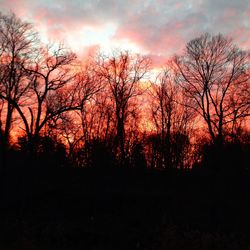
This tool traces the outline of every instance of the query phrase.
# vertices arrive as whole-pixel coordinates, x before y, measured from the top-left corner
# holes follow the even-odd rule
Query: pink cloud
[[[182,8],[183,7],[183,3],[179,2],[175,3],[175,8],[178,9]]]
[[[240,1],[237,2],[232,0],[224,1],[220,1],[216,4],[212,4],[210,0],[200,0],[197,5],[195,0],[190,0],[188,3],[183,1],[157,0],[147,2],[139,0],[123,1],[105,0],[107,1],[96,1],[86,0],[79,2],[76,1],[56,0],[46,3],[41,0],[2,0],[0,3],[0,8],[4,11],[11,9],[19,16],[24,19],[28,19],[33,22],[36,29],[44,34],[52,40],[66,40],[69,36],[75,40],[88,39],[80,36],[80,30],[86,26],[91,26],[98,34],[98,29],[104,24],[111,21],[117,24],[117,31],[113,38],[116,44],[125,40],[134,44],[151,55],[156,64],[164,61],[166,57],[176,53],[181,53],[187,41],[205,32],[210,32],[214,34],[221,32],[234,38],[236,42],[245,47],[249,46],[249,39],[250,35],[249,28],[250,7]],[[99,48],[99,44],[95,44],[88,47],[83,47],[84,53],[80,47],[79,53],[83,55],[87,54],[95,48]]]

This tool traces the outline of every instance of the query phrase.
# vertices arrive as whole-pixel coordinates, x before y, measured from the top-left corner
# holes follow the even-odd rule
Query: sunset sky
[[[0,0],[0,9],[3,13],[14,12],[23,19],[31,21],[34,25],[41,35],[44,41],[63,41],[71,47],[80,57],[92,52],[100,48],[107,51],[111,48],[120,48],[151,55],[155,63],[162,63],[168,56],[182,51],[186,42],[200,34],[205,32],[209,32],[213,34],[220,32],[225,35],[229,35],[244,48],[249,48],[250,44],[250,4],[249,0],[187,0],[180,1],[174,0],[131,0],[127,1],[123,0],[16,0]]]

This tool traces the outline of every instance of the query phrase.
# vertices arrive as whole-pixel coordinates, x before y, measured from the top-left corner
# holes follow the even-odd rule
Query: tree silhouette
[[[124,162],[126,157],[125,150],[125,125],[128,120],[129,114],[129,110],[130,104],[132,99],[142,93],[138,86],[140,82],[145,76],[149,69],[150,63],[149,59],[138,55],[134,56],[127,51],[125,52],[119,52],[112,56],[99,56],[97,62],[97,67],[98,73],[108,87],[109,89],[110,97],[115,105],[115,110],[114,110],[116,126],[116,147],[119,151],[121,162],[125,163]]]
[[[9,146],[9,142],[10,132],[13,120],[13,116],[16,106],[21,106],[22,100],[29,90],[30,84],[27,73],[24,68],[28,65],[35,54],[37,50],[38,37],[31,24],[23,21],[17,17],[14,13],[7,15],[0,14],[0,94],[1,106],[0,127],[2,140],[1,141],[3,147]],[[2,120],[2,116],[6,117]]]
[[[150,92],[151,102],[152,118],[160,141],[157,143],[161,144],[157,147],[153,146],[156,150],[158,147],[159,152],[157,152],[159,161],[161,161],[155,165],[165,168],[178,167],[183,167],[184,153],[188,145],[189,137],[188,133],[190,133],[194,118],[194,115],[189,108],[185,106],[187,100],[178,85],[176,85],[175,78],[175,74],[169,69],[164,69],[151,84]],[[151,143],[156,143],[152,139]]]
[[[250,105],[249,98],[249,60],[248,53],[243,51],[233,44],[231,40],[221,35],[213,36],[206,34],[190,41],[186,46],[185,54],[182,56],[176,56],[174,60],[174,64],[178,77],[178,83],[184,89],[186,96],[193,100],[193,104],[189,106],[202,116],[206,124],[213,143],[222,143],[229,132],[234,131],[238,121],[243,118],[249,116],[249,109]]]

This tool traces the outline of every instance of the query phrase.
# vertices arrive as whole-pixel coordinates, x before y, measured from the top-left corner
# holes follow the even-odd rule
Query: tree
[[[38,39],[36,32],[34,32],[32,25],[19,19],[15,14],[3,15],[0,12],[0,100],[2,105],[1,109],[0,126],[3,148],[9,145],[9,140],[11,127],[13,120],[13,115],[16,105],[20,106],[23,98],[27,93],[30,85],[27,77],[27,73],[24,68],[30,61],[36,52]]]
[[[76,160],[78,165],[88,165],[86,159],[86,155],[88,155],[88,148],[87,146],[91,140],[97,139],[101,139],[99,136],[101,135],[103,130],[105,130],[105,118],[106,112],[105,108],[106,106],[104,102],[99,103],[100,97],[104,96],[99,92],[102,90],[102,86],[100,78],[96,76],[93,66],[94,66],[92,62],[88,62],[84,67],[80,67],[80,71],[76,74],[75,78],[72,84],[72,88],[74,93],[74,101],[76,105],[74,112],[70,112],[64,113],[60,115],[60,120],[57,125],[57,130],[66,143],[67,142],[69,155],[72,159]],[[79,159],[75,156],[76,151],[81,152],[80,154],[82,159],[84,158],[84,162]]]
[[[239,121],[249,116],[250,105],[249,84],[249,72],[250,66],[248,53],[243,51],[233,44],[231,39],[225,37],[220,34],[215,36],[206,34],[190,41],[186,46],[185,55],[174,57],[174,66],[178,76],[178,83],[183,89],[187,97],[191,99],[193,103],[188,105],[194,110],[203,117],[208,129],[209,134],[213,143],[220,144],[224,141],[226,136],[232,131],[234,131]]]
[[[79,108],[79,104],[75,100],[75,89],[70,85],[75,78],[75,73],[72,72],[72,65],[76,58],[74,54],[66,50],[63,46],[60,45],[55,48],[48,46],[44,48],[41,48],[35,62],[25,68],[25,70],[29,76],[29,95],[27,99],[25,108],[23,108],[17,103],[13,101],[13,104],[23,121],[26,134],[30,142],[35,142],[39,137],[42,130],[48,122],[52,121],[56,122],[64,112],[70,111]]]
[[[162,162],[159,164],[163,167],[171,167],[171,155],[170,151],[171,137],[171,131],[173,124],[172,116],[173,116],[175,101],[175,87],[169,71],[165,70],[159,75],[155,81],[151,86],[152,92],[151,90],[152,102],[152,117],[156,127],[158,134],[160,134],[161,146],[161,156],[160,158]]]
[[[138,86],[140,82],[145,76],[149,69],[150,63],[148,58],[137,55],[132,55],[127,51],[125,52],[120,52],[109,57],[99,56],[97,61],[98,73],[99,77],[101,77],[107,86],[109,90],[111,100],[114,102],[115,106],[114,115],[115,113],[116,131],[116,147],[120,156],[121,161],[123,164],[126,157],[125,148],[125,125],[128,121],[130,110],[131,100],[142,93]]]
[[[91,85],[91,82],[82,77],[83,73],[81,72],[76,72],[76,68],[74,68],[76,60],[76,55],[68,50],[61,44],[57,46],[55,44],[52,46],[41,47],[36,56],[35,60],[28,65],[23,67],[27,75],[28,86],[25,98],[21,105],[13,99],[9,100],[18,113],[24,124],[24,130],[28,139],[31,144],[31,149],[35,150],[35,146],[46,126],[50,128],[55,127],[63,119],[66,112],[81,111],[86,101],[88,100],[95,90]]]
[[[93,135],[92,131],[96,129],[92,127],[95,126],[95,119],[97,112],[96,108],[98,105],[98,101],[97,101],[99,94],[99,93],[103,88],[102,82],[101,78],[97,75],[95,71],[95,66],[94,64],[91,60],[82,71],[80,75],[78,75],[79,77],[79,86],[77,86],[78,90],[78,99],[80,100],[81,104],[81,108],[79,114],[81,120],[83,136],[85,140],[85,141],[89,141]],[[95,110],[92,109],[94,108]]]
[[[159,159],[156,165],[164,168],[167,167],[179,167],[184,166],[184,161],[186,148],[189,144],[189,135],[194,119],[193,111],[192,113],[189,108],[184,105],[187,101],[180,88],[176,84],[175,74],[169,69],[165,68],[162,72],[159,73],[155,80],[151,84],[150,90],[152,118],[156,131],[155,137],[158,137],[160,145],[154,148],[155,154],[157,148],[159,152],[152,158]],[[150,140],[153,146],[155,143],[152,136]]]

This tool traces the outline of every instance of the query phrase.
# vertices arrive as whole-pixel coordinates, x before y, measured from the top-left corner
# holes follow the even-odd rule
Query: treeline
[[[231,166],[242,170],[247,168],[249,149],[249,135],[250,85],[250,60],[249,53],[239,48],[231,39],[219,34],[214,36],[205,34],[188,42],[183,53],[173,57],[154,74],[153,66],[149,57],[125,51],[115,51],[111,54],[98,53],[81,62],[73,52],[62,44],[43,44],[32,24],[20,19],[14,14],[0,14],[0,156],[3,161],[9,162],[13,154],[20,154],[50,162],[50,164],[69,165],[80,167],[95,167],[124,166],[132,168],[187,169],[199,166],[206,166],[216,169]]]

